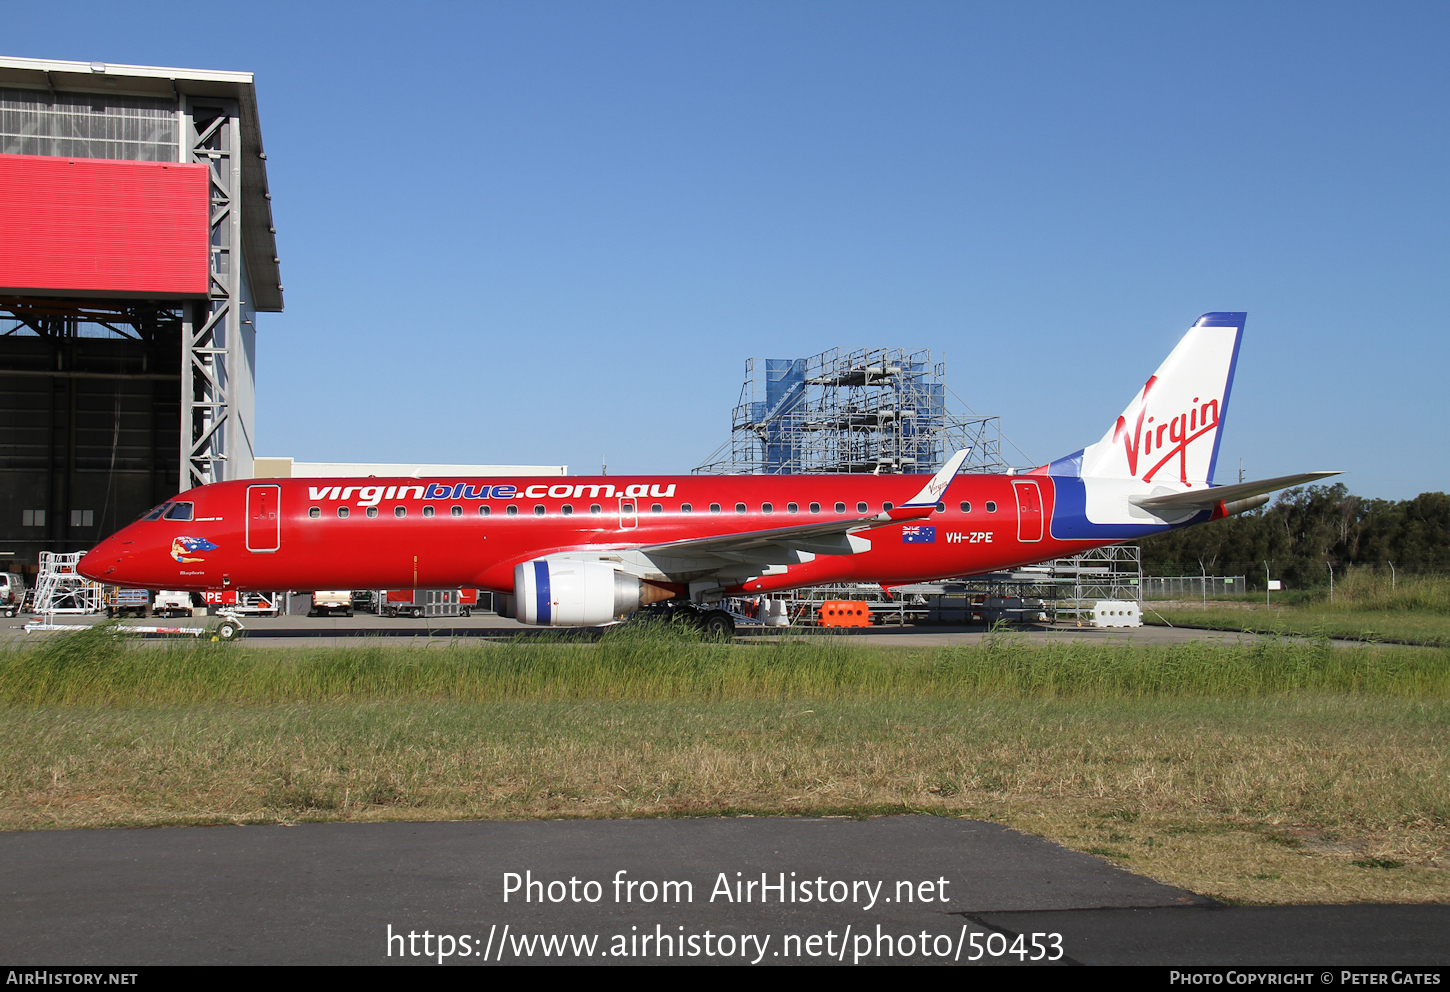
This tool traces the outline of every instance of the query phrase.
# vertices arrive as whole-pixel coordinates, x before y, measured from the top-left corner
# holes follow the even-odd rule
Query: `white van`
[[[0,611],[7,617],[16,617],[23,606],[27,588],[22,574],[13,572],[0,573]]]

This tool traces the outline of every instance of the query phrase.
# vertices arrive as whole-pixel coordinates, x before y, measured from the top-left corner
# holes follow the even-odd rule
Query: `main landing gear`
[[[718,609],[704,609],[685,600],[670,600],[649,605],[632,614],[631,620],[675,624],[688,624],[698,628],[710,639],[727,640],[733,638],[735,630],[734,620],[726,611]]]

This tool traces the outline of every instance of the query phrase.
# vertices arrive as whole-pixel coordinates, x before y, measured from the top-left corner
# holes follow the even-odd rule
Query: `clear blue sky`
[[[1393,499],[1450,487],[1447,296],[1450,5],[1442,3],[619,3],[51,3],[7,6],[4,51],[11,55],[255,71],[289,309],[259,320],[258,450],[310,460],[569,463],[572,472],[594,471],[607,452],[612,473],[687,471],[725,439],[747,356],[797,357],[838,345],[929,347],[946,356],[949,384],[1038,462],[1094,442],[1194,318],[1211,309],[1251,313],[1221,455],[1221,482],[1244,460],[1249,478],[1336,467],[1354,492]],[[209,30],[208,19],[235,16],[231,37]]]

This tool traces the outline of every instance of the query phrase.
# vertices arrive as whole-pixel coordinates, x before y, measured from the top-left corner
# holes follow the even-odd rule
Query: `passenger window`
[[[349,517],[350,509],[347,505],[342,505],[337,508],[337,516],[340,518],[344,518]]]
[[[868,504],[863,501],[857,503],[857,513],[864,513],[868,512]]]
[[[518,511],[517,505],[512,505],[512,504],[508,506],[506,511],[507,515],[512,516],[517,515]]]
[[[692,505],[688,503],[683,503],[680,508],[680,512],[685,513],[693,513]]]
[[[936,505],[936,512],[944,512],[946,508],[944,502],[939,501]]]
[[[321,513],[320,508],[315,506],[308,509],[309,518],[319,518]]]
[[[193,510],[194,504],[190,502],[178,502],[173,504],[167,511],[165,515],[165,519],[171,520],[190,521],[193,517]]]
[[[711,513],[717,514],[721,512],[721,505],[717,503],[712,503],[709,508]]]
[[[480,505],[478,509],[479,516],[489,516],[491,513],[491,508],[487,505]]]
[[[657,514],[662,512],[662,505],[657,503],[651,505],[651,512]]]
[[[792,502],[787,504],[787,511],[790,513],[797,513],[799,508],[797,503]]]
[[[735,507],[735,512],[738,514],[743,514],[747,512],[746,504],[742,503],[737,503]]]
[[[962,501],[960,504],[960,510],[963,514],[967,514],[971,512],[971,503],[968,501]]]
[[[894,504],[890,502],[883,502],[883,511],[888,512],[894,509]]]
[[[816,502],[812,502],[809,506],[809,511],[813,514],[817,514],[821,512],[821,505]]]
[[[572,515],[574,511],[573,505],[566,504],[561,507],[563,515]]]
[[[368,506],[366,509],[366,515],[370,518],[378,516],[378,508],[375,506]]]
[[[463,510],[461,506],[455,505],[450,508],[450,515],[454,517],[461,517],[463,514]]]
[[[836,502],[834,509],[836,513],[842,513],[846,512],[846,504],[843,502]]]
[[[625,502],[621,504],[621,513],[631,514],[635,513],[635,504],[631,501],[629,502]]]
[[[546,513],[545,506],[540,504],[534,506],[533,511],[535,516],[542,516]]]
[[[590,509],[590,514],[597,514],[601,513],[601,506],[598,504],[591,504]]]
[[[423,507],[422,514],[425,517],[430,517],[434,516],[434,507],[430,505]]]
[[[762,504],[762,512],[766,514],[773,513],[773,506],[771,503],[767,502]]]
[[[394,513],[395,517],[405,517],[407,513],[406,507],[400,505],[394,507]]]
[[[997,509],[997,504],[993,501],[987,501],[985,505],[986,512],[990,513],[994,513]]]

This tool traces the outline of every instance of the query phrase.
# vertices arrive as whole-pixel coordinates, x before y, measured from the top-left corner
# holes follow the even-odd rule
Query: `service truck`
[[[341,615],[347,617],[353,617],[352,591],[344,590],[318,591],[313,593],[313,605],[307,616],[313,617]]]
[[[193,616],[194,607],[191,593],[186,591],[170,590],[160,590],[156,594],[152,604],[152,610],[157,615],[167,617],[188,617]]]

